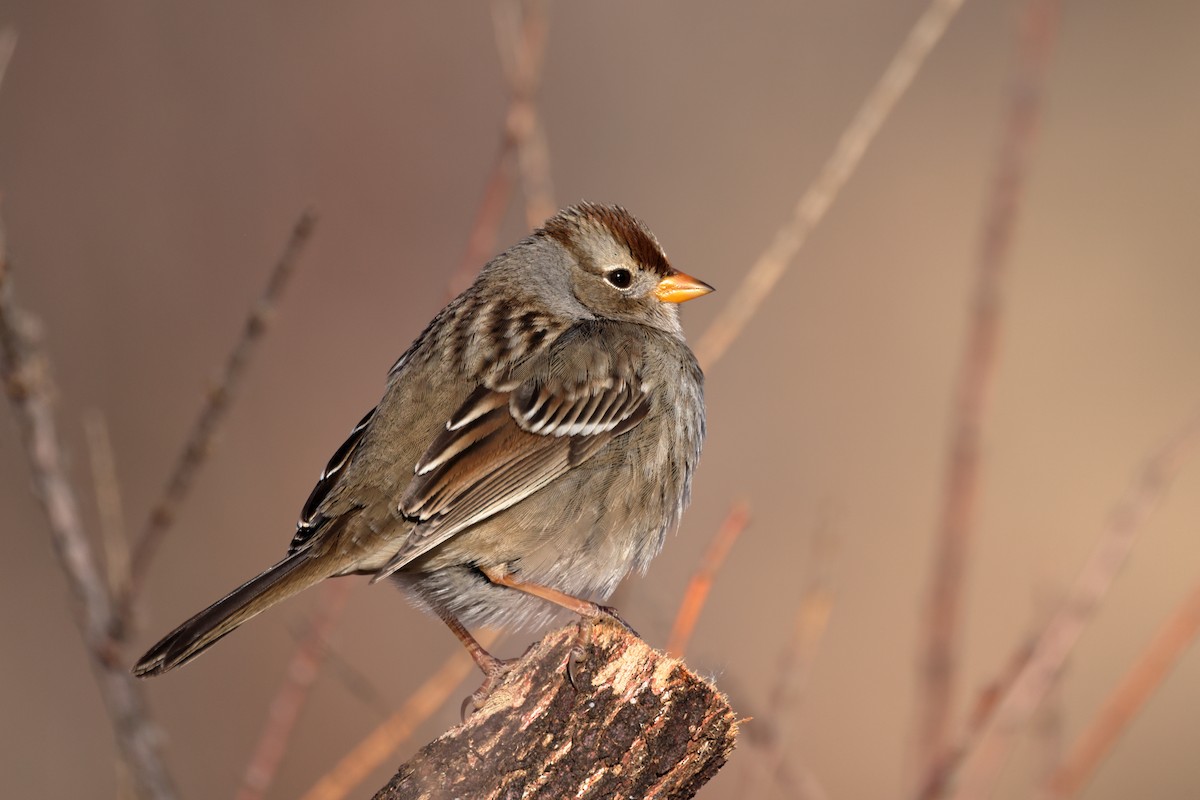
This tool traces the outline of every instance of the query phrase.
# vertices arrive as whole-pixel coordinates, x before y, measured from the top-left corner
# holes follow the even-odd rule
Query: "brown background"
[[[153,570],[139,647],[279,556],[318,469],[380,392],[386,368],[442,303],[498,142],[506,99],[486,5],[474,3],[6,2],[0,14],[21,36],[0,96],[0,187],[22,298],[44,318],[76,477],[89,486],[79,415],[99,408],[110,423],[130,523],[141,521],[213,376],[297,213],[311,203],[322,213],[317,236],[207,467]],[[982,209],[1011,73],[1017,4],[970,1],[792,271],[709,380],[709,438],[690,513],[646,579],[630,578],[619,597],[624,612],[650,641],[663,644],[683,585],[732,499],[748,498],[756,518],[720,575],[688,659],[727,688],[740,711],[759,713],[821,527],[836,536],[835,609],[802,705],[789,722],[788,753],[836,798],[895,797],[907,776],[918,624],[939,497],[951,385],[961,345]],[[1200,3],[1068,3],[1049,81],[1045,122],[1015,244],[995,393],[986,428],[981,511],[967,597],[963,704],[1004,664],[1017,641],[1071,580],[1138,463],[1200,400]],[[730,3],[716,8],[676,2],[563,3],[553,9],[542,99],[558,199],[618,201],[649,221],[676,265],[717,285],[719,293],[685,308],[685,326],[695,339],[779,225],[923,6],[918,0]],[[0,763],[6,797],[111,797],[116,783],[111,737],[30,485],[10,413],[0,413]],[[177,778],[187,797],[231,797],[313,595],[271,612],[194,664],[149,687]],[[298,795],[459,645],[438,623],[411,610],[393,590],[357,588],[333,647],[389,704],[364,705],[333,671],[321,675],[273,795]],[[1200,575],[1200,463],[1179,480],[1071,661],[1062,695],[1066,742],[1078,733],[1161,620]],[[1200,796],[1200,653],[1191,651],[1132,725],[1086,795],[1091,798]],[[759,761],[747,745],[702,796],[734,798]],[[1024,797],[1041,745],[1019,749],[1001,796]],[[456,720],[457,699],[420,730],[403,755]],[[524,233],[515,207],[501,241]]]

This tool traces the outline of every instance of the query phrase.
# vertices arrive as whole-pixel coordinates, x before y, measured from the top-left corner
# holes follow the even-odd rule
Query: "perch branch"
[[[0,222],[0,378],[18,420],[37,495],[48,520],[53,548],[76,603],[76,619],[111,722],[122,758],[135,779],[140,797],[171,800],[178,794],[161,758],[159,733],[148,717],[140,688],[122,664],[110,635],[115,623],[112,602],[79,513],[78,496],[66,469],[54,415],[49,363],[38,341],[37,325],[15,302],[3,226]]]
[[[439,796],[475,797],[580,798],[634,797],[655,800],[690,797],[719,770],[734,745],[739,725],[725,698],[713,686],[687,670],[681,662],[657,652],[622,627],[602,620],[589,627],[590,642],[576,678],[582,687],[577,691],[565,674],[568,658],[578,639],[578,626],[570,625],[550,633],[528,651],[480,709],[465,722],[420,750],[374,798],[378,800],[401,800]]]
[[[979,486],[981,436],[987,403],[993,382],[1000,331],[1002,290],[1013,242],[1019,204],[1033,150],[1047,68],[1054,37],[1057,0],[1029,0],[1021,27],[1019,53],[1002,140],[987,204],[975,275],[975,285],[968,331],[955,388],[940,515],[936,537],[931,582],[922,621],[915,743],[918,768],[923,774],[941,761],[948,743],[957,678],[961,604]]]
[[[964,0],[932,0],[909,33],[901,47],[863,102],[818,175],[795,207],[792,218],[784,224],[698,341],[695,351],[701,366],[707,371],[718,361],[756,313],[773,288],[783,276],[810,233],[822,219],[835,198],[856,169],[863,155],[896,103],[909,87],[925,59],[937,43]]]

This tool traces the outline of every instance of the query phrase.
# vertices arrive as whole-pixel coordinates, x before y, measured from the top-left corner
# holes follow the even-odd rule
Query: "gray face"
[[[655,239],[636,219],[620,208],[584,204],[560,213],[529,238],[492,261],[481,275],[482,282],[504,287],[506,295],[520,296],[564,319],[600,318],[643,325],[682,337],[675,300],[667,303],[657,293],[664,278],[680,275],[671,267]]]
[[[643,324],[675,333],[679,332],[678,314],[674,304],[662,302],[654,293],[663,278],[675,273],[653,236],[633,217],[619,208],[585,206],[578,207],[575,213],[557,218],[545,230],[545,234],[567,251],[571,265],[570,281],[572,294],[591,313],[600,317]]]
[[[671,319],[675,316],[673,307],[669,309],[653,294],[662,276],[637,261],[629,251],[603,230],[588,231],[589,235],[581,245],[584,258],[577,260],[572,275],[572,289],[575,296],[588,310],[601,317],[654,325],[666,313]]]

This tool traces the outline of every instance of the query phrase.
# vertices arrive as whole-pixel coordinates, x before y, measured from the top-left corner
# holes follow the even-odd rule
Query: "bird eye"
[[[618,268],[605,273],[605,277],[608,282],[617,288],[622,289],[628,288],[632,282],[632,274],[628,269]]]

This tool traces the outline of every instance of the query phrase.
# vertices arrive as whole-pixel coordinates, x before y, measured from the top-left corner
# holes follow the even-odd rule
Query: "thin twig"
[[[476,667],[466,650],[456,650],[435,673],[413,692],[405,703],[384,722],[367,735],[304,795],[302,800],[342,800],[374,770],[389,759],[417,728],[440,709],[457,687]],[[490,648],[499,637],[498,632],[486,631],[476,638],[484,648]]]
[[[127,590],[129,578],[129,549],[124,520],[123,506],[109,431],[103,414],[93,408],[84,415],[84,430],[88,448],[96,500],[101,538],[103,543],[106,582],[110,597],[122,597]]]
[[[787,737],[786,722],[795,723],[796,709],[803,697],[821,644],[829,625],[834,603],[831,575],[837,541],[827,528],[827,522],[823,522],[813,537],[804,590],[794,617],[789,639],[780,655],[775,677],[767,699],[767,714],[756,716],[757,727],[762,729],[763,756],[761,772],[779,782],[789,754],[783,746]],[[752,780],[747,789],[747,795],[757,796],[757,786]],[[809,786],[816,781],[808,776],[800,786]],[[812,791],[806,791],[803,796],[812,796]]]
[[[514,149],[525,202],[527,226],[532,230],[554,213],[555,207],[547,139],[536,102],[536,96],[540,83],[548,25],[546,0],[493,0],[492,7],[495,35],[502,68],[509,86],[511,99],[506,118],[506,137]]]
[[[381,721],[387,718],[391,701],[371,680],[365,673],[354,665],[326,640],[322,660],[323,668],[330,673],[344,691],[354,698],[376,718]],[[294,635],[299,642],[303,630]]]
[[[896,103],[908,88],[924,61],[962,5],[963,0],[932,0],[841,136],[833,152],[796,206],[791,219],[783,225],[697,343],[695,350],[702,367],[707,370],[718,361],[752,318],[788,268],[814,227],[818,224],[859,163],[863,155]]]
[[[775,785],[785,792],[785,796],[791,800],[829,800],[829,794],[813,772],[804,765],[790,763],[786,759],[779,762],[773,774]],[[758,795],[751,793],[746,793],[747,797],[757,797]]]
[[[795,615],[791,637],[780,657],[775,680],[768,698],[768,705],[774,714],[797,703],[803,693],[815,658],[828,627],[833,608],[834,598],[831,575],[836,547],[835,537],[824,528],[816,532],[812,545],[805,589]]]
[[[1000,334],[1002,289],[1013,243],[1019,205],[1035,141],[1048,62],[1054,38],[1058,0],[1029,0],[1020,32],[1019,52],[1002,139],[988,199],[977,261],[970,321],[956,383],[931,581],[922,622],[915,742],[918,768],[923,775],[942,759],[949,741],[957,679],[957,658],[961,633],[961,602],[976,510],[980,469],[979,455],[986,408],[994,380]]]
[[[1016,735],[1024,727],[1052,684],[1087,624],[1093,619],[1102,601],[1131,552],[1141,525],[1157,505],[1177,473],[1183,460],[1200,442],[1200,414],[1196,414],[1148,462],[1112,515],[1109,523],[1064,601],[1039,638],[1030,659],[1000,702],[995,715],[965,758],[955,797],[959,800],[975,800],[989,796]]]
[[[282,254],[274,266],[265,288],[248,317],[242,335],[229,356],[218,384],[210,391],[203,407],[193,426],[161,497],[155,504],[133,550],[130,590],[127,597],[122,598],[122,614],[126,616],[133,600],[143,583],[149,566],[159,546],[174,520],[182,502],[192,487],[196,474],[213,448],[217,431],[224,420],[233,397],[252,355],[269,326],[281,297],[293,273],[299,257],[312,235],[316,222],[315,213],[306,210],[295,224]]]
[[[748,504],[743,500],[734,504],[709,546],[700,564],[690,578],[668,639],[667,652],[674,657],[683,658],[697,621],[706,601],[713,582],[734,544],[749,523],[750,513]]]
[[[78,495],[66,470],[54,416],[49,363],[38,341],[37,326],[15,302],[3,226],[0,222],[0,378],[17,417],[38,498],[47,517],[54,550],[76,603],[76,619],[113,727],[118,747],[142,797],[164,800],[178,796],[161,756],[160,738],[147,713],[141,691],[123,665],[109,635],[114,623],[113,606],[78,509]],[[0,51],[12,48],[9,34],[0,35]],[[4,56],[0,53],[0,75],[4,69]]]
[[[1032,784],[1040,787],[1034,795],[1035,800],[1049,800],[1044,787],[1063,757],[1064,749],[1065,706],[1064,687],[1069,677],[1068,665],[1064,664],[1047,691],[1046,695],[1031,721],[1031,742],[1034,760]],[[1038,594],[1036,610],[1035,630],[1040,630],[1062,600],[1062,590],[1046,588]]]
[[[1021,645],[1008,660],[1002,673],[979,692],[967,722],[967,729],[959,741],[947,749],[940,761],[932,766],[922,777],[920,784],[914,796],[915,800],[934,800],[943,796],[949,785],[950,780],[995,714],[1000,700],[1008,691],[1027,663],[1033,652],[1034,640],[1027,640]]]
[[[456,296],[470,285],[476,274],[494,253],[499,232],[511,199],[513,184],[513,157],[514,149],[512,141],[506,133],[486,182],[484,192],[471,227],[463,257],[448,281],[448,292],[450,297]]]
[[[1069,754],[1060,764],[1048,782],[1047,791],[1050,796],[1064,798],[1073,797],[1083,789],[1113,746],[1174,666],[1200,634],[1200,583],[1197,583],[1164,623],[1155,636],[1106,701],[1100,711],[1072,746]]]
[[[526,197],[526,220],[531,229],[554,213],[553,193],[549,173],[549,158],[543,133],[532,140],[531,123],[540,128],[534,99],[540,80],[547,30],[544,4],[538,2],[522,15],[517,4],[508,0],[494,0],[492,8],[497,48],[502,69],[509,87],[510,96],[501,143],[473,221],[463,257],[449,281],[449,295],[455,296],[467,287],[495,250],[499,230],[504,220],[512,194],[515,162],[521,161],[521,177]],[[528,153],[521,157],[519,152],[540,149],[540,152]]]
[[[289,745],[291,735],[327,652],[327,642],[344,610],[352,583],[347,580],[325,582],[319,595],[319,606],[311,617],[306,635],[297,646],[286,669],[284,679],[271,702],[264,728],[247,766],[236,800],[259,800],[267,794]]]

